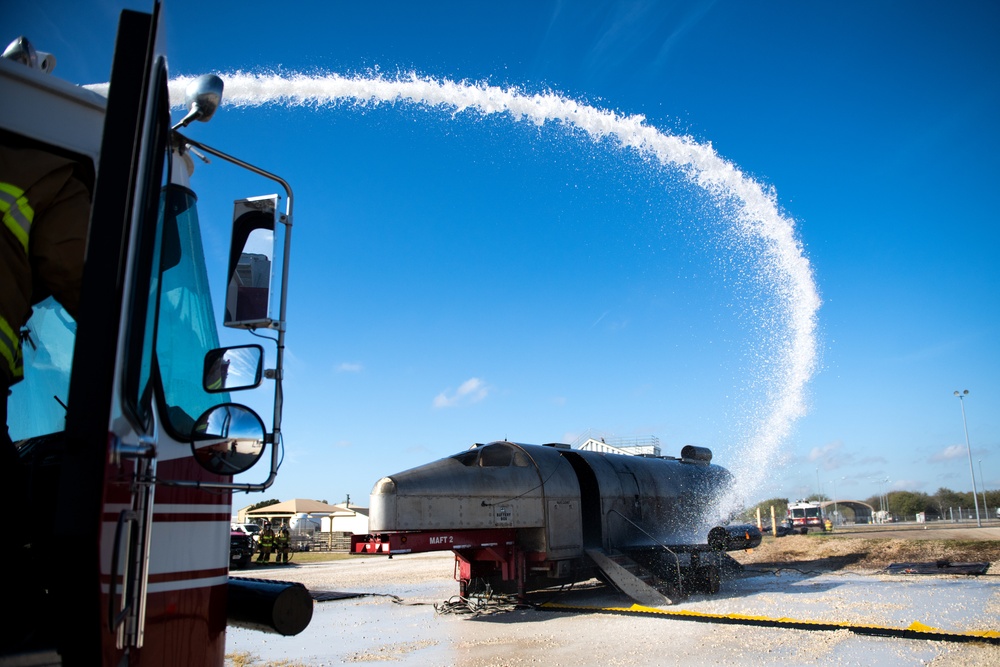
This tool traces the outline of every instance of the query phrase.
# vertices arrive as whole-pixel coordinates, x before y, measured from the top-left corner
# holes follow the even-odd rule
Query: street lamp
[[[838,497],[836,489],[836,479],[835,477],[831,479],[833,486],[833,499],[835,507],[834,512],[834,516],[838,524],[841,524],[840,520],[838,504]]]
[[[982,462],[979,458],[978,463],[980,470],[980,480],[982,484],[982,491],[984,503],[983,511],[986,519],[988,520],[989,516],[989,512],[986,497],[986,488],[985,479],[982,470]]]
[[[970,392],[966,389],[961,394],[958,390],[954,391],[954,395],[960,399],[962,409],[963,423],[964,427],[972,481],[973,499],[975,507],[977,522],[977,527],[982,527],[981,519],[978,504],[978,499],[975,480],[973,464],[971,454],[971,449],[968,432],[966,416],[964,408],[964,398]]]
[[[874,480],[878,486],[879,511],[877,516],[878,520],[877,523],[883,523],[886,511],[886,499],[883,490],[883,484],[889,480],[876,477]]]
[[[886,477],[884,480],[885,485],[884,490],[884,510],[886,517],[887,521],[891,515],[888,494],[889,496],[890,490],[890,480]]]

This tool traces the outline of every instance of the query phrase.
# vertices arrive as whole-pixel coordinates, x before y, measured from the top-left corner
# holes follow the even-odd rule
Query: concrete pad
[[[367,590],[376,596],[317,603],[311,625],[299,636],[287,638],[230,628],[226,653],[249,652],[263,661],[287,660],[304,665],[382,662],[411,665],[457,665],[479,667],[506,665],[697,665],[874,664],[897,665],[927,664],[1000,665],[1000,645],[862,636],[846,630],[820,631],[713,624],[656,617],[523,610],[477,618],[436,614],[433,605],[456,594],[451,554],[423,554],[391,559],[372,558],[302,566],[282,573],[284,579],[301,581],[313,589]],[[669,609],[906,627],[915,621],[953,632],[1000,629],[1000,578],[988,575],[980,577],[935,576],[907,577],[850,573],[802,574],[783,570],[778,573],[754,573],[725,583],[716,596],[695,596]],[[565,604],[629,607],[632,601],[606,587],[590,584],[551,598]]]

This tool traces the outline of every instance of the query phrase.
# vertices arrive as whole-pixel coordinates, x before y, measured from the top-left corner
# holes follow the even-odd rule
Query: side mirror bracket
[[[268,279],[266,317],[258,319],[251,317],[245,320],[232,319],[238,328],[251,329],[255,319],[262,326],[276,331],[276,355],[274,369],[264,371],[264,376],[275,380],[274,407],[271,433],[261,436],[261,442],[271,444],[271,462],[269,477],[262,483],[237,483],[166,480],[159,480],[168,485],[226,489],[249,492],[264,491],[274,483],[280,463],[281,429],[283,402],[282,390],[284,343],[291,236],[293,221],[293,192],[287,180],[201,142],[185,137],[175,125],[173,132],[175,142],[180,146],[193,147],[279,184],[285,191],[285,213],[279,214],[276,210],[278,195],[237,200],[234,210],[242,202],[248,203],[250,208],[265,214],[250,221],[247,237],[230,249],[230,280],[244,252],[253,252],[254,247],[249,245],[250,233],[260,228],[273,245],[277,222],[284,226],[283,241],[279,257],[272,251],[268,274],[273,275],[280,272],[280,288],[277,303],[277,315],[273,317],[272,281]],[[211,88],[208,95],[200,98],[199,111],[193,119],[207,119],[212,103]],[[280,270],[274,266],[280,262]],[[259,315],[259,308],[253,315]]]

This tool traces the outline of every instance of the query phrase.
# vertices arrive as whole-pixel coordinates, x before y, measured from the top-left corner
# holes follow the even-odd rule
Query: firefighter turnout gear
[[[0,417],[3,421],[0,442],[6,460],[14,455],[7,424],[7,404],[10,387],[24,378],[21,332],[31,315],[33,305],[52,295],[75,319],[79,302],[90,210],[90,195],[86,186],[75,175],[77,166],[74,161],[45,151],[0,145],[0,217],[3,223],[0,229]]]
[[[32,478],[12,441],[8,426],[8,402],[11,386],[23,379],[22,331],[31,316],[33,305],[52,295],[76,319],[79,304],[90,211],[90,191],[76,175],[78,163],[45,151],[0,144],[0,312],[0,475],[0,503],[15,514],[27,513]],[[18,619],[8,630],[14,629],[11,637],[37,637],[40,616],[47,614],[41,568],[34,569],[38,557],[30,547],[37,531],[29,531],[17,536],[13,550],[5,550],[0,566],[28,567],[27,573],[10,593],[19,605]],[[0,651],[5,654],[14,642],[5,642]],[[17,106],[18,100],[5,99],[5,104]]]
[[[260,551],[257,562],[270,562],[270,557],[275,541],[275,534],[269,525],[265,525],[264,529],[261,531],[259,539]]]
[[[8,387],[23,378],[20,331],[30,317],[32,305],[52,295],[75,319],[78,307],[90,210],[90,195],[85,185],[74,176],[76,162],[44,151],[27,148],[18,149],[0,146],[0,212],[3,222],[0,243],[0,382]]]
[[[283,527],[275,539],[276,562],[286,564],[289,562],[290,546],[290,539],[288,527]]]

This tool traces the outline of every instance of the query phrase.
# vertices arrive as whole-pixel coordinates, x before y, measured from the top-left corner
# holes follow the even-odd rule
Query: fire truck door
[[[154,434],[148,387],[152,372],[152,345],[147,343],[152,282],[155,278],[156,218],[169,130],[169,102],[167,97],[165,60],[158,54],[158,3],[151,14],[123,10],[117,36],[97,179],[95,187],[66,420],[67,453],[60,477],[57,505],[60,517],[74,517],[57,525],[57,540],[74,548],[54,586],[59,616],[52,625],[66,630],[60,648],[65,664],[118,664],[125,653],[109,600],[124,594],[141,597],[144,583],[133,565],[148,529],[149,486],[137,479],[136,472],[154,463]],[[110,571],[114,526],[124,518],[131,547],[119,550],[132,565],[123,565],[125,577]],[[141,642],[141,613],[138,622],[129,620],[127,645]]]

